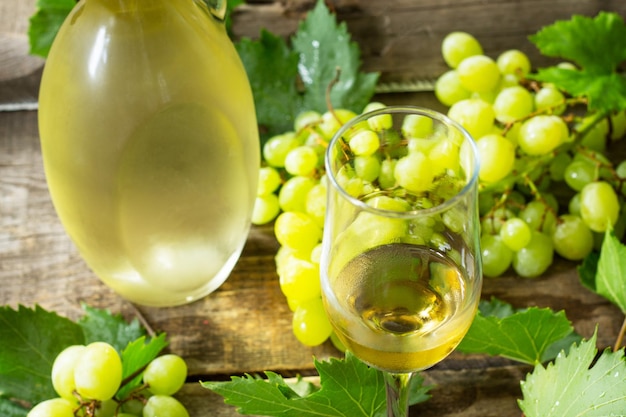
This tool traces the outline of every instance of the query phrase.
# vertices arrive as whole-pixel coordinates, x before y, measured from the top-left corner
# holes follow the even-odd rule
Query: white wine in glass
[[[443,115],[426,109],[394,106],[379,109],[359,116],[342,127],[332,140],[326,154],[326,168],[328,184],[328,202],[325,220],[321,266],[322,292],[328,316],[338,337],[355,356],[385,374],[388,398],[388,416],[407,416],[407,389],[412,373],[429,368],[442,360],[454,350],[468,330],[475,315],[482,285],[477,198],[477,181],[478,165],[474,141],[464,129]]]

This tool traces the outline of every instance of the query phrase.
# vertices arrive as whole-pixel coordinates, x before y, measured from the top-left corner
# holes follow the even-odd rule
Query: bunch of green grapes
[[[449,108],[448,116],[462,125],[476,141],[480,159],[479,188],[482,257],[484,276],[496,278],[512,268],[520,277],[533,278],[542,275],[554,261],[555,254],[572,261],[580,261],[599,246],[608,226],[621,238],[626,227],[626,210],[623,202],[626,191],[626,160],[616,164],[607,157],[607,150],[626,134],[626,115],[624,111],[607,115],[588,113],[577,115],[573,111],[582,101],[569,97],[553,86],[530,81],[526,77],[531,71],[530,59],[520,50],[510,50],[493,59],[483,54],[483,47],[468,33],[453,32],[446,37],[442,45],[442,55],[451,69],[437,78],[435,96]],[[275,258],[281,288],[293,313],[293,331],[299,341],[310,346],[321,344],[329,337],[337,344],[322,305],[319,280],[319,255],[324,222],[326,190],[324,163],[324,152],[334,133],[357,113],[342,109],[334,109],[322,114],[312,111],[303,112],[295,119],[293,131],[272,137],[265,143],[255,206],[252,221],[256,226],[273,222],[275,235],[281,246]],[[379,144],[371,137],[363,136],[350,143],[354,153],[360,155],[355,166],[358,176],[366,180],[394,181],[394,166],[371,157]],[[362,112],[373,110],[385,105],[372,101]]]
[[[295,119],[293,131],[272,137],[263,146],[263,163],[260,171],[257,196],[252,218],[253,224],[260,225],[274,221],[274,233],[281,246],[275,258],[280,287],[293,313],[292,327],[295,336],[303,345],[312,346],[321,344],[333,334],[322,303],[319,273],[319,261],[326,206],[326,187],[324,163],[324,155],[331,138],[341,125],[357,115],[353,112],[342,109],[337,109],[323,114],[313,111],[303,112]]]
[[[173,395],[184,385],[187,375],[187,367],[185,361],[177,355],[168,354],[157,357],[149,363],[143,371],[143,384],[133,391],[124,399],[115,398],[122,384],[123,367],[121,357],[110,344],[103,342],[94,342],[87,345],[72,345],[63,350],[55,359],[51,373],[52,384],[59,397],[40,402],[29,411],[27,417],[66,417],[85,416],[108,417],[154,417],[164,415],[175,417],[189,417],[187,410]]]
[[[495,59],[484,55],[480,42],[467,32],[451,32],[442,42],[442,55],[450,69],[437,79],[435,93],[440,102],[449,107],[448,116],[463,125],[476,141],[480,157],[481,242],[484,274],[490,277],[500,276],[511,267],[520,276],[530,278],[540,276],[553,262],[555,253],[568,260],[579,261],[600,245],[607,228],[612,228],[618,237],[622,237],[626,220],[623,201],[626,190],[626,162],[611,161],[607,153],[626,133],[626,114],[622,111],[611,114],[590,113],[584,106],[584,101],[570,97],[552,85],[530,81],[527,77],[532,68],[528,56],[519,50],[507,50]],[[574,68],[568,63],[562,63],[564,68]]]

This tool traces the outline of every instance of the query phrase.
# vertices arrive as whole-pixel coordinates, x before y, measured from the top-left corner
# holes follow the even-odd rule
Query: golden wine
[[[245,71],[221,24],[210,17],[207,10],[198,10],[200,3],[189,0],[159,0],[147,2],[134,0],[83,0],[76,7],[58,34],[45,67],[41,86],[39,120],[45,171],[53,202],[64,227],[91,269],[109,286],[127,299],[140,304],[159,306],[182,304],[206,295],[223,283],[237,261],[247,237],[256,188],[259,159],[259,145],[254,106]]]
[[[464,294],[472,288],[468,280],[474,279],[443,253],[427,246],[394,243],[376,247],[359,255],[347,263],[337,277],[328,277],[334,288],[334,294],[325,293],[325,301],[330,320],[338,336],[348,349],[365,362],[379,369],[396,373],[405,373],[425,369],[442,360],[458,345],[470,326],[476,310],[478,294]]]

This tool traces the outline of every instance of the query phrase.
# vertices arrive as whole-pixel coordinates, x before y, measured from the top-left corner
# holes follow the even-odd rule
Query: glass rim
[[[478,182],[479,166],[478,150],[475,141],[466,129],[459,123],[438,111],[423,107],[412,105],[390,105],[357,116],[341,126],[330,141],[325,153],[325,165],[326,175],[330,186],[336,189],[342,197],[361,210],[388,217],[405,218],[412,218],[436,214],[443,212],[455,205],[471,191]],[[343,137],[344,133],[353,126],[358,123],[380,114],[387,114],[389,113],[400,113],[424,115],[456,129],[461,133],[465,141],[469,143],[473,163],[471,175],[468,175],[468,181],[459,192],[452,197],[439,204],[429,208],[418,209],[401,212],[373,207],[362,200],[351,195],[338,183],[335,173],[331,168],[332,150]]]

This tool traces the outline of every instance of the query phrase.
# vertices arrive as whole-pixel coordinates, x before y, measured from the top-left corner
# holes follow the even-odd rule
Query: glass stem
[[[408,417],[408,407],[409,385],[412,374],[408,373],[402,373],[398,374],[383,372],[385,380],[387,401],[387,417]]]

